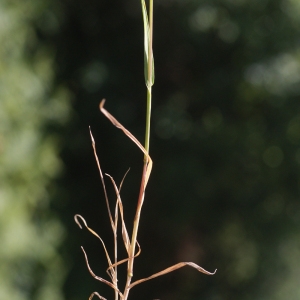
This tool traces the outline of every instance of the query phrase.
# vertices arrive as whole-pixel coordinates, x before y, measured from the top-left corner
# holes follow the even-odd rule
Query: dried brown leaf
[[[91,299],[96,295],[99,299],[103,300],[107,300],[107,299],[99,295],[99,294],[100,293],[94,292],[90,295],[89,300],[93,300]]]
[[[194,268],[200,272],[205,274],[208,275],[213,275],[215,274],[217,270],[216,270],[212,273],[207,271],[201,267],[196,264],[192,262],[180,262],[170,267],[165,269],[146,278],[141,279],[134,282],[129,286],[131,288],[136,285],[146,281],[166,274],[174,271],[185,266],[189,266]]]
[[[88,226],[85,220],[81,215],[77,214],[74,217],[75,221],[82,230],[82,227],[79,221],[78,222],[78,217],[82,221],[87,229],[101,241],[103,248],[105,252],[108,263],[111,274],[109,274],[112,280],[116,278],[114,270],[109,266],[112,266],[112,263],[109,255],[104,242],[101,238],[95,231],[88,227]]]
[[[110,178],[114,187],[117,198],[117,203],[119,207],[121,217],[122,227],[122,235],[125,247],[127,251],[127,253],[129,253],[130,241],[128,233],[126,227],[124,219],[123,205],[121,199],[119,191],[113,178],[113,177],[108,174],[104,174],[106,175]]]
[[[97,154],[95,141],[91,131],[91,129],[89,126],[90,135],[92,143],[92,147],[93,147],[94,154],[97,164],[100,175],[101,180],[104,191],[105,198],[108,212],[110,221],[111,222],[112,230],[113,228],[113,231],[116,226],[113,220],[109,204],[106,188],[103,175],[102,172],[99,159],[98,158]]]
[[[138,140],[120,123],[105,109],[104,108],[105,99],[103,99],[100,103],[99,107],[101,112],[111,121],[113,125],[120,129],[124,132],[126,136],[130,138],[141,150],[144,154],[146,158],[147,164],[147,168],[145,178],[145,182],[144,187],[145,189],[148,182],[152,168],[153,163],[151,158],[146,150]]]

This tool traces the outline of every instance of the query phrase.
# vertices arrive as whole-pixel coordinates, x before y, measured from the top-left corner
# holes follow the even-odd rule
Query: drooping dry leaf
[[[142,145],[126,128],[120,123],[105,109],[104,108],[105,99],[103,99],[100,103],[99,107],[101,112],[111,121],[113,125],[120,129],[124,132],[126,136],[130,138],[141,150],[144,154],[146,158],[147,163],[147,167],[145,177],[145,182],[144,187],[145,189],[148,182],[152,168],[153,163],[151,158],[146,150]]]
[[[200,272],[205,274],[208,275],[213,275],[215,274],[217,270],[216,270],[212,273],[207,271],[201,267],[196,264],[192,262],[180,262],[170,267],[165,269],[146,278],[141,279],[134,282],[130,285],[130,289],[131,288],[136,285],[146,281],[166,274],[174,271],[185,266],[189,266],[194,268]]]

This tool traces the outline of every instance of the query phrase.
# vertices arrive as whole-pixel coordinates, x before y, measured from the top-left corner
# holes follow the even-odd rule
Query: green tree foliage
[[[65,89],[57,87],[53,90],[54,70],[53,54],[48,48],[39,43],[33,25],[45,12],[47,5],[45,0],[41,6],[40,1],[9,1],[0,2],[0,158],[0,237],[1,241],[0,254],[0,299],[20,300],[35,299],[55,300],[63,299],[61,287],[63,282],[66,266],[59,254],[57,249],[64,237],[65,233],[62,224],[49,208],[54,186],[52,184],[54,178],[60,173],[62,164],[58,155],[59,138],[49,128],[63,125],[69,113],[68,95]]]

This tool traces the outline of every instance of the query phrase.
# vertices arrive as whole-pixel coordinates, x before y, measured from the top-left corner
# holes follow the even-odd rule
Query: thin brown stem
[[[136,213],[134,220],[132,235],[131,243],[129,252],[129,256],[127,274],[127,279],[124,292],[124,300],[127,300],[130,289],[130,286],[133,275],[133,267],[135,255],[135,250],[137,242],[137,236],[140,218],[141,209],[143,204],[145,191],[146,176],[147,170],[147,163],[144,164],[144,165],[140,189],[137,206]]]

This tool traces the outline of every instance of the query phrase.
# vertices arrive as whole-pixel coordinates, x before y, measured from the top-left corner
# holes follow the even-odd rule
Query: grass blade
[[[95,236],[100,240],[104,249],[106,256],[109,267],[111,274],[108,273],[110,276],[112,280],[116,277],[112,268],[110,268],[112,265],[112,263],[109,255],[104,242],[101,238],[95,231],[88,227],[88,226],[85,220],[81,215],[77,214],[74,217],[74,219],[78,226],[82,229],[82,227],[79,221],[78,222],[78,217],[83,222],[85,227]]]
[[[212,273],[207,271],[201,267],[196,264],[192,262],[180,262],[170,267],[165,269],[146,278],[141,279],[134,282],[130,285],[130,289],[131,288],[136,285],[141,283],[152,279],[166,274],[174,271],[180,268],[187,266],[189,266],[196,269],[198,271],[207,275],[213,275],[215,274],[217,270],[216,270]]]
[[[101,180],[104,191],[105,198],[108,212],[110,221],[111,223],[112,228],[114,231],[115,225],[112,216],[109,204],[106,188],[102,172],[99,159],[98,159],[95,142],[94,138],[91,131],[91,129],[89,126],[90,135],[92,143],[92,147],[93,147],[94,154],[97,164],[100,175]]]
[[[146,158],[147,164],[147,170],[145,176],[145,183],[144,187],[145,189],[148,182],[152,168],[153,163],[151,158],[146,150],[142,145],[126,128],[120,123],[105,109],[104,108],[105,99],[103,99],[100,103],[99,107],[101,112],[111,121],[113,125],[122,130],[126,136],[130,138],[140,149],[144,154]]]
[[[130,241],[128,233],[126,227],[124,219],[123,205],[121,199],[120,195],[120,191],[117,187],[113,178],[113,177],[108,174],[104,174],[106,175],[110,178],[114,187],[117,198],[117,204],[119,208],[121,218],[122,226],[122,235],[125,247],[127,251],[127,253],[129,253]]]
[[[155,75],[154,74],[154,60],[153,55],[151,50],[152,60],[152,72],[151,81],[150,79],[148,74],[149,74],[148,68],[149,52],[150,34],[150,30],[148,16],[146,5],[144,0],[141,0],[143,18],[144,32],[144,71],[145,81],[146,85],[148,88],[154,84]]]
[[[94,292],[90,295],[89,300],[93,300],[91,299],[96,295],[99,299],[103,300],[107,300],[107,299],[99,295],[99,294],[100,293]]]

